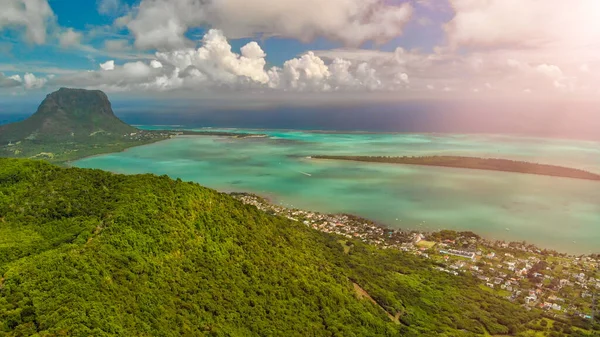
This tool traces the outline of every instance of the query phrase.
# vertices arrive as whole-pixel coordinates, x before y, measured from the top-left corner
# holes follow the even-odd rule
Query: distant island
[[[62,88],[57,91],[47,95],[34,114],[25,120],[10,124],[0,125],[0,157],[14,157],[19,158],[42,159],[55,163],[64,163],[90,156],[123,151],[128,148],[161,141],[180,135],[211,136],[221,136],[241,138],[267,137],[262,134],[240,133],[213,131],[161,130],[142,130],[132,127],[115,116],[107,95],[99,90],[93,90]]]
[[[314,159],[322,159],[356,161],[378,163],[431,166],[459,168],[511,172],[540,175],[549,176],[600,181],[600,174],[598,174],[578,169],[559,166],[503,159],[454,156],[427,156],[411,157],[407,156],[399,157],[377,156],[346,156],[324,155],[319,155],[310,157]]]

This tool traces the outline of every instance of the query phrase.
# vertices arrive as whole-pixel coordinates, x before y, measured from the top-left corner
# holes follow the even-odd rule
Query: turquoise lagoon
[[[462,169],[314,160],[307,157],[315,154],[390,155],[457,155],[504,158],[575,167],[600,173],[600,142],[533,138],[498,135],[333,133],[302,131],[236,129],[223,131],[268,134],[265,138],[239,138],[204,136],[185,136],[116,153],[83,159],[74,163],[78,167],[102,169],[124,174],[153,173],[195,182],[222,191],[245,191],[259,194],[285,206],[331,213],[346,212],[375,220],[394,228],[430,230],[444,229],[471,230],[491,239],[531,242],[541,246],[571,253],[600,253],[600,182],[501,172]]]

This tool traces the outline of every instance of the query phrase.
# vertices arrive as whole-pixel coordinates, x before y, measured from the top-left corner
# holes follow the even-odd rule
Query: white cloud
[[[600,18],[600,1],[594,0],[580,0],[574,1],[550,0],[449,0],[455,12],[455,16],[445,27],[451,45],[457,46],[490,47],[513,47],[517,46],[529,48],[545,47],[550,48],[563,48],[563,52],[573,53],[565,47],[577,48],[588,48],[591,44],[596,44],[600,37],[600,27],[597,23]]]
[[[150,66],[155,69],[161,68],[163,67],[162,63],[156,60],[153,60],[150,62]]]
[[[48,0],[2,0],[0,3],[0,31],[9,28],[24,29],[27,41],[37,44],[41,44],[46,41],[47,29],[48,24],[54,19],[54,14],[47,1]]]
[[[331,75],[328,68],[325,64],[323,60],[316,56],[311,52],[310,52],[297,58],[286,61],[283,66],[282,77],[285,88],[303,91],[305,90],[314,91],[326,91],[331,89],[331,86],[326,81]]]
[[[22,81],[20,77],[20,76],[17,75],[8,77],[4,75],[4,74],[0,72],[0,88],[12,88],[20,86]]]
[[[564,76],[562,70],[557,66],[555,65],[541,64],[534,68],[540,73],[544,75],[553,80],[559,80],[563,78]]]
[[[104,47],[107,51],[111,52],[118,51],[125,51],[131,49],[130,44],[129,46],[129,41],[125,39],[109,39],[104,41]]]
[[[79,32],[74,31],[72,28],[69,28],[59,35],[59,42],[62,47],[67,47],[80,44],[82,36],[83,35]]]
[[[109,60],[104,63],[100,64],[100,68],[103,70],[108,71],[113,70],[115,69],[115,65],[114,60]]]
[[[264,0],[143,0],[132,16],[120,19],[121,24],[125,23],[136,38],[135,45],[142,49],[157,49],[166,50],[185,47],[189,47],[192,43],[183,36],[189,28],[205,25],[220,29],[230,38],[248,37],[258,34],[272,35],[294,38],[307,41],[319,36],[342,42],[349,45],[358,45],[366,41],[385,42],[401,34],[404,27],[412,16],[412,6],[407,3],[395,7],[383,0],[284,0],[280,1]]]
[[[75,75],[62,77],[51,80],[54,85],[73,85],[97,88],[110,91],[147,90],[161,91],[182,89],[187,90],[220,90],[293,91],[310,92],[395,90],[405,88],[409,85],[408,73],[400,70],[382,72],[368,62],[337,58],[331,61],[323,59],[310,52],[285,62],[281,68],[275,67],[266,69],[266,54],[257,42],[251,42],[240,48],[240,53],[235,53],[221,31],[212,29],[202,38],[202,44],[198,49],[185,48],[168,52],[157,52],[154,59],[147,63],[141,62],[129,62],[119,66],[112,60],[100,64],[100,70],[88,72],[81,72]]]
[[[40,88],[44,86],[48,80],[47,78],[37,78],[34,74],[30,73],[26,73],[23,78],[23,81],[25,89],[35,89]]]
[[[202,41],[203,45],[197,49],[183,49],[170,52],[158,52],[156,55],[159,61],[172,65],[182,71],[196,69],[216,83],[223,84],[234,84],[238,78],[246,77],[255,82],[264,83],[268,82],[269,78],[264,68],[266,64],[264,53],[256,42],[252,42],[241,48],[242,56],[231,51],[231,47],[221,32],[217,30],[210,30],[204,37]]]
[[[130,8],[120,0],[97,0],[98,8],[98,13],[105,15],[117,15],[126,11]]]

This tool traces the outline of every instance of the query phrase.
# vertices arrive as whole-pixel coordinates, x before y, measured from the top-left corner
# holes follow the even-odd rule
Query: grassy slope
[[[433,270],[428,261],[392,250],[383,250],[351,241],[352,247],[346,255],[338,237],[314,231],[299,223],[267,215],[228,196],[193,184],[150,175],[122,176],[97,170],[63,169],[41,162],[0,158],[0,336],[118,335],[161,336],[199,335],[384,336],[462,336],[515,333],[540,316],[482,291],[471,277],[455,277]],[[379,305],[357,298],[352,282],[361,285]],[[401,324],[392,323],[380,306],[393,315],[399,314]]]

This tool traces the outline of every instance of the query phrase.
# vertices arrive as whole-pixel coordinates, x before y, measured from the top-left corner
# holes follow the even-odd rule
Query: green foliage
[[[150,175],[122,176],[96,170],[62,169],[43,162],[0,158],[0,336],[152,336],[212,335],[217,336],[470,336],[488,334],[515,334],[526,329],[525,323],[540,318],[536,311],[528,312],[519,306],[481,290],[473,279],[466,276],[455,277],[433,269],[433,264],[412,255],[393,250],[384,250],[355,241],[347,242],[353,248],[346,254],[337,236],[314,231],[300,223],[266,214],[227,195],[193,184]],[[353,282],[369,293],[374,303],[357,295]],[[561,326],[560,333],[567,333],[569,326]]]
[[[108,98],[103,92],[95,90],[71,89],[62,88],[57,91],[48,95],[33,115],[24,121],[0,126],[0,157],[14,157],[44,159],[58,163],[98,154],[120,151],[130,147],[166,139],[169,133],[141,131],[129,126],[114,115]]]

